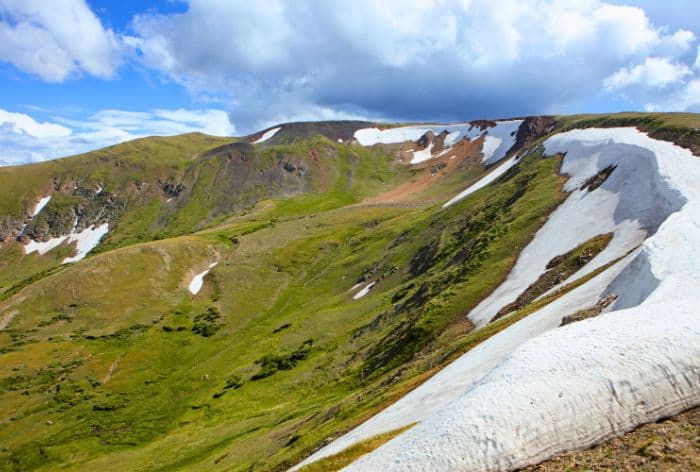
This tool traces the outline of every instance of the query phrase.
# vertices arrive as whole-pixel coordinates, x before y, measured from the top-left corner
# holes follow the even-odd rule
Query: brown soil
[[[614,301],[618,298],[616,294],[610,294],[597,302],[594,306],[589,308],[580,310],[572,314],[563,317],[560,326],[564,326],[568,324],[597,316]]]
[[[566,453],[537,465],[528,467],[522,470],[530,472],[583,471],[700,471],[700,408],[695,408],[660,422],[647,424],[631,432],[603,443],[588,450]]]
[[[480,165],[481,149],[483,137],[472,141],[461,140],[452,147],[450,151],[439,158],[426,161],[414,166],[421,171],[412,181],[400,185],[378,196],[365,200],[364,204],[392,203],[405,202],[410,197],[423,191],[441,180],[443,176],[460,167],[469,168]],[[403,158],[406,162],[410,161],[409,154],[412,158],[412,153],[401,149],[407,155]],[[406,144],[401,146],[406,149]]]
[[[329,183],[329,179],[327,174],[322,164],[317,151],[313,149],[309,151],[309,156],[314,166],[317,170],[319,178],[319,192],[326,192],[328,188]]]

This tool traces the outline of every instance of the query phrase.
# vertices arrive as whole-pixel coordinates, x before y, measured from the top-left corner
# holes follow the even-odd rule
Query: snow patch
[[[108,230],[108,223],[103,223],[102,225],[95,227],[94,225],[77,233],[73,232],[68,239],[68,243],[77,242],[76,249],[76,255],[64,259],[62,263],[65,264],[76,262],[84,259],[89,252],[96,247],[103,236],[107,234]]]
[[[255,141],[253,141],[253,144],[258,144],[266,141],[273,137],[281,128],[282,127],[277,127],[269,130],[263,133],[263,134],[260,138]]]
[[[374,286],[376,282],[370,282],[357,293],[353,296],[353,299],[357,300],[363,297],[369,293],[370,289]]]
[[[431,159],[432,153],[433,143],[430,143],[425,149],[418,151],[413,151],[413,158],[410,162],[411,164],[415,164]]]
[[[59,246],[69,237],[67,236],[61,236],[49,239],[48,241],[42,242],[38,242],[31,239],[27,244],[23,246],[25,254],[30,254],[35,251],[42,255]]]
[[[482,148],[482,152],[483,156],[482,158],[482,162],[489,162],[492,158],[498,149],[501,145],[503,141],[501,138],[490,136],[492,135],[486,135],[484,138],[484,142]]]
[[[195,275],[189,284],[188,289],[192,295],[196,295],[201,289],[203,285],[203,281],[204,277],[208,274],[213,267],[217,265],[217,262],[212,262],[207,269]]]
[[[443,209],[461,200],[471,194],[483,188],[491,183],[507,172],[511,167],[517,163],[516,156],[513,156],[495,169],[494,169],[486,175],[466,189],[461,192],[444,204],[443,205]]]
[[[359,282],[350,288],[347,292],[352,292],[354,291],[363,285],[364,282]]]
[[[53,196],[49,196],[41,198],[34,208],[31,214],[31,218],[33,218],[37,216],[41,211],[49,202]]]

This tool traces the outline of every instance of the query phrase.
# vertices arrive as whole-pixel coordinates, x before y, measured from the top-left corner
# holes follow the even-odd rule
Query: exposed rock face
[[[516,142],[514,148],[518,149],[531,143],[553,131],[557,124],[556,120],[552,117],[548,116],[538,116],[536,117],[529,117],[525,118],[516,135]]]
[[[20,242],[25,242],[29,239],[36,241],[46,241],[51,238],[68,234],[72,231],[79,232],[94,225],[96,226],[118,220],[125,208],[125,201],[118,194],[105,191],[96,192],[94,184],[74,188],[72,192],[57,194],[39,214],[30,220],[22,233]]]

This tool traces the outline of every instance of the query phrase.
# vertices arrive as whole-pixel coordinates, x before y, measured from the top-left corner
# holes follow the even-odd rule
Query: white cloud
[[[38,122],[28,115],[20,113],[15,113],[0,109],[0,128],[5,131],[17,134],[22,134],[34,138],[47,138],[66,137],[71,135],[71,130],[59,124],[43,122]]]
[[[113,77],[121,61],[121,48],[118,39],[112,30],[105,29],[84,0],[0,0],[0,60],[11,63],[20,70],[38,76],[45,81],[60,82],[71,76],[84,73],[103,78]]]
[[[605,84],[606,88],[613,91],[626,88],[635,85],[640,85],[650,88],[659,88],[680,82],[692,74],[691,68],[684,64],[672,62],[669,58],[657,57],[647,57],[643,63],[621,69],[616,72],[605,80]]]
[[[232,135],[235,131],[225,111],[213,109],[192,110],[180,109],[174,110],[162,109],[151,112],[136,112],[120,110],[102,110],[82,120],[54,117],[52,122],[40,122],[28,115],[0,109],[0,162],[5,165],[39,161],[76,154],[129,140],[152,135],[171,135],[196,131],[216,135]]]
[[[693,32],[654,26],[642,9],[595,0],[477,0],[467,1],[433,0],[356,0],[350,9],[345,1],[331,0],[320,3],[285,0],[253,3],[241,0],[189,0],[187,12],[168,15],[144,14],[132,21],[135,35],[127,40],[143,62],[196,94],[221,92],[233,102],[232,117],[248,130],[258,128],[271,117],[308,115],[310,110],[330,110],[332,114],[395,117],[403,119],[431,119],[519,115],[547,110],[567,111],[567,105],[598,95],[607,78],[619,71],[618,92],[624,81],[632,83],[637,74],[653,79],[655,84],[671,84],[679,77],[686,78],[683,60],[697,40]],[[640,64],[641,70],[624,71],[631,64]]]

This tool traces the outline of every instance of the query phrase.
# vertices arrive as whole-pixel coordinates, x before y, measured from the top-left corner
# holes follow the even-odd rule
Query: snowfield
[[[266,141],[272,138],[281,128],[282,127],[277,127],[269,130],[263,133],[263,135],[258,139],[254,141],[253,140],[253,144],[258,144]]]
[[[468,122],[460,124],[446,125],[418,125],[383,129],[375,128],[366,128],[355,130],[354,137],[362,146],[371,146],[377,144],[395,144],[410,141],[418,141],[426,132],[431,132],[436,136],[445,131],[449,132],[444,141],[445,148],[449,148],[459,141],[464,138],[472,140],[485,134],[485,139],[482,151],[484,155],[482,161],[486,165],[493,164],[501,160],[515,143],[516,133],[523,120],[496,121],[496,126],[490,127],[483,130],[478,126]],[[413,158],[410,164],[416,164],[433,158],[431,153],[432,145],[423,150],[413,151]]]
[[[611,244],[567,283],[621,256],[619,261],[584,284],[475,347],[393,405],[309,457],[301,465],[338,452],[359,441],[414,422],[421,423],[346,468],[352,471],[396,470],[475,471],[510,470],[541,461],[563,451],[584,448],[648,422],[700,405],[700,324],[696,313],[700,298],[700,159],[672,143],[654,140],[633,128],[574,130],[551,137],[545,144],[547,155],[566,151],[561,170],[570,176],[565,189],[571,193],[523,251],[506,281],[468,315],[480,327],[538,278],[548,261],[601,233],[614,232]],[[611,293],[619,297],[601,316],[559,328],[562,317],[592,305]],[[599,188],[590,192],[581,185],[607,165],[618,166]]]
[[[212,262],[207,269],[195,275],[188,286],[188,289],[192,295],[196,295],[201,289],[203,285],[203,279],[218,262]]]

